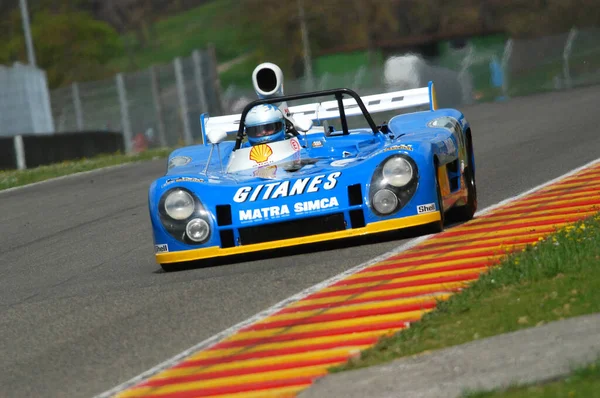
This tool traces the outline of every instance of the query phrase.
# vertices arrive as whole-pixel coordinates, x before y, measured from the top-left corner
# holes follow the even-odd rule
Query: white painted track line
[[[69,174],[40,181],[28,184],[10,188],[0,190],[0,195],[15,191],[53,182],[82,176],[98,174],[104,172],[127,167],[141,163],[146,161],[145,159],[144,161],[137,161],[131,162],[110,166],[79,172]],[[153,160],[146,160],[151,162]]]

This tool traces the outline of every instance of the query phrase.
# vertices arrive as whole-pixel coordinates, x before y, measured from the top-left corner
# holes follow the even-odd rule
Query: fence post
[[[352,83],[352,88],[355,90],[360,90],[360,85],[363,79],[366,74],[366,68],[363,64],[359,69],[354,75],[354,77]]]
[[[469,69],[473,62],[474,54],[474,49],[472,45],[470,45],[465,56],[461,61],[461,65],[460,70],[458,74],[458,80],[461,87],[462,100],[463,104],[472,104],[473,100],[472,94],[470,88],[468,74]]]
[[[203,113],[207,111],[206,106],[207,101],[205,92],[204,87],[204,82],[205,80],[203,76],[201,55],[198,50],[194,50],[192,54],[193,61],[194,67],[195,80],[197,88],[199,101],[199,113]]]
[[[45,70],[42,70],[41,79],[41,83],[44,88],[41,95],[44,106],[44,110],[47,116],[48,125],[50,132],[55,133],[55,126],[54,117],[52,111],[51,102],[52,104],[51,93],[49,89],[48,90],[47,74]]]
[[[325,72],[321,77],[318,88],[320,90],[325,90],[327,86],[330,75],[328,72]]]
[[[24,145],[23,140],[21,135],[16,135],[13,139],[14,148],[16,157],[17,165],[18,170],[22,170],[26,169],[26,163]]]
[[[154,65],[150,67],[151,85],[156,116],[157,120],[157,124],[159,140],[161,147],[167,147],[167,142],[165,132],[165,128],[163,116],[162,101],[161,101],[159,85],[158,80],[158,76],[156,71],[156,67]]]
[[[508,39],[505,45],[504,51],[501,62],[502,76],[503,74],[502,88],[503,96],[508,99],[508,89],[510,77],[509,69],[508,64],[512,55],[513,49],[514,44],[513,39]]]
[[[215,46],[211,43],[208,47],[208,52],[210,59],[211,71],[210,75],[212,79],[214,93],[217,110],[217,114],[222,114],[223,110],[223,105],[221,95],[221,85],[219,76],[217,59],[216,54]]]
[[[184,140],[186,145],[193,145],[193,139],[190,126],[188,114],[188,107],[187,100],[185,92],[185,84],[184,80],[182,64],[181,60],[178,56],[174,61],[175,75],[176,79],[178,96],[180,105],[180,112],[182,120],[183,126],[184,136]]]
[[[563,74],[565,81],[566,88],[571,88],[572,86],[571,76],[570,75],[569,58],[571,54],[572,48],[573,43],[578,33],[577,28],[572,28],[568,36],[563,53]]]
[[[131,153],[132,149],[132,133],[129,114],[128,109],[128,104],[126,90],[122,73],[117,73],[116,78],[117,88],[119,97],[121,112],[122,127],[123,131],[124,148],[126,153]]]
[[[82,108],[79,90],[77,82],[73,82],[72,85],[72,91],[73,103],[75,112],[76,120],[76,126],[78,131],[83,131],[83,119]]]

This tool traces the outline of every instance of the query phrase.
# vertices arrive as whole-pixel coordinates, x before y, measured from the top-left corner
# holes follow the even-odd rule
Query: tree
[[[362,43],[371,50],[375,50],[375,43],[383,37],[396,33],[398,23],[394,16],[395,0],[304,0],[305,17],[309,32],[311,51],[314,54],[331,48]],[[266,0],[244,0],[240,4],[244,36],[240,39],[257,48],[263,58],[277,63],[293,77],[300,77],[303,72],[303,51],[298,10],[296,1]]]
[[[72,81],[103,77],[110,73],[106,65],[109,60],[121,54],[122,48],[119,36],[115,30],[107,24],[94,19],[87,13],[75,11],[68,11],[56,14],[46,11],[38,11],[33,16],[31,28],[38,66],[46,71],[50,87],[55,87]],[[26,58],[26,51],[22,34],[14,34],[7,43],[0,44],[0,60],[6,62],[19,60],[24,62]]]

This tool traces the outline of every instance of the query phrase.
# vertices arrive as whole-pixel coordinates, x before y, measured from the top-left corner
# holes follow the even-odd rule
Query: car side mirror
[[[217,129],[212,129],[214,130],[209,130],[207,133],[207,137],[211,144],[218,144],[223,141],[227,138],[227,132],[223,130]]]
[[[305,132],[311,129],[313,125],[313,120],[308,117],[304,115],[295,115],[293,116],[295,128],[299,131],[301,132]]]

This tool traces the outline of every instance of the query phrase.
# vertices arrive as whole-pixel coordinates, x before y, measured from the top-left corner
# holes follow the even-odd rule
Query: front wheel
[[[182,263],[167,263],[165,264],[160,264],[160,265],[164,272],[173,272],[180,271],[186,268],[184,266]]]
[[[465,205],[458,207],[454,208],[451,213],[452,221],[461,222],[465,222],[470,220],[473,218],[478,206],[476,186],[475,178],[474,173],[470,166],[465,168],[463,174],[464,179],[467,190],[467,200]]]

